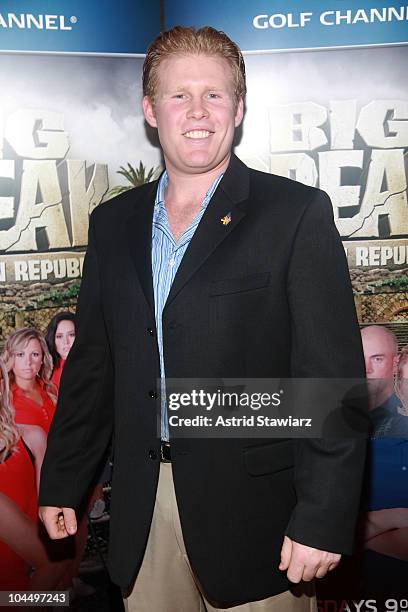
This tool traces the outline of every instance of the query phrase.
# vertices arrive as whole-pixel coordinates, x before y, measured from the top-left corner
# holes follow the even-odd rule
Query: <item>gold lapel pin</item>
[[[221,219],[221,223],[226,226],[227,225],[232,221],[231,213],[229,213],[222,218]]]

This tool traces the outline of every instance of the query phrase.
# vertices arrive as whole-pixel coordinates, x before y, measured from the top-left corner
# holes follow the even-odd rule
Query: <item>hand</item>
[[[287,577],[293,583],[298,583],[302,580],[309,581],[316,577],[321,578],[337,566],[341,558],[340,554],[324,551],[295,542],[285,535],[281,551],[281,562],[278,568],[283,571],[287,570]]]
[[[75,534],[77,530],[77,522],[75,510],[73,508],[63,507],[41,506],[39,508],[39,516],[45,527],[51,539],[61,539]]]

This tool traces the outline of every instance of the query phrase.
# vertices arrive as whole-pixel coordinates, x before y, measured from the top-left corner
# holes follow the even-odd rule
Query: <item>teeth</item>
[[[210,132],[205,130],[191,130],[193,131],[186,132],[184,135],[188,138],[194,139],[198,139],[207,138],[210,134]]]

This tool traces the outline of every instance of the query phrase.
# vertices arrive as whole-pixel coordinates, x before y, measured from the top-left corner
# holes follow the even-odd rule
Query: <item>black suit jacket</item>
[[[364,377],[364,368],[360,338],[343,247],[335,227],[329,198],[321,191],[284,178],[251,170],[233,156],[179,267],[163,313],[163,327],[166,374],[169,378],[228,377]],[[159,469],[159,444],[156,415],[159,400],[151,396],[159,376],[159,361],[156,341],[151,266],[151,235],[153,207],[157,186],[157,181],[123,194],[93,211],[90,221],[89,242],[77,312],[77,337],[64,369],[59,402],[51,430],[42,475],[40,504],[79,507],[113,433],[115,453],[111,507],[110,568],[113,581],[127,588],[141,565],[152,516]],[[277,439],[189,440],[173,439],[172,450],[174,479],[184,537],[191,564],[210,599],[228,605],[265,598],[287,589],[286,576],[277,569],[283,533],[304,544],[335,552],[351,552],[365,450],[365,443],[353,440],[287,440]],[[230,212],[231,222],[225,226],[219,220]]]

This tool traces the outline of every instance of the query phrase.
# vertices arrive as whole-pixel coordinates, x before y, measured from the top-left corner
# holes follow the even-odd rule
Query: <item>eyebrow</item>
[[[165,91],[181,91],[189,88],[189,84],[180,84],[172,87]],[[206,90],[210,90],[223,91],[228,89],[228,87],[226,87],[218,85],[219,86],[213,85],[212,85],[205,87]]]

